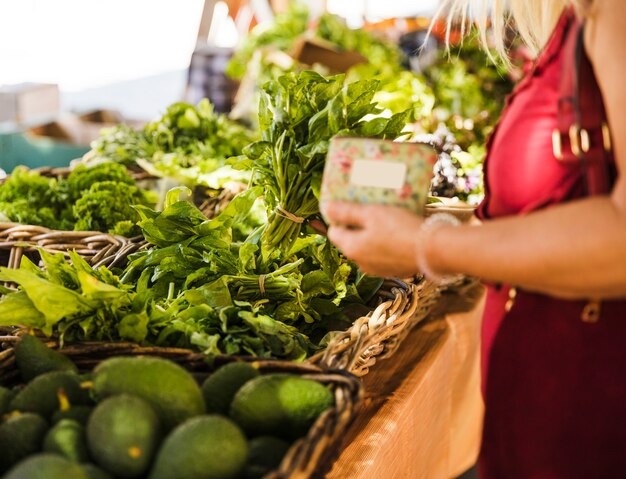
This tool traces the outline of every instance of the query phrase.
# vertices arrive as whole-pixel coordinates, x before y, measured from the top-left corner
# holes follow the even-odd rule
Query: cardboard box
[[[125,120],[122,114],[114,110],[96,110],[77,115],[67,115],[59,118],[54,121],[31,127],[26,130],[26,134],[32,136],[49,138],[53,140],[81,146],[89,146],[93,140],[99,137],[102,129],[113,127],[121,123],[125,123],[130,126],[137,129],[143,127],[144,122],[133,120]]]
[[[302,63],[308,65],[320,64],[325,66],[333,73],[343,73],[353,66],[368,62],[367,58],[355,51],[342,51],[336,48],[332,43],[316,38],[312,38],[302,37],[296,44],[292,53],[293,58]]]
[[[21,84],[5,86],[0,89],[0,121],[20,122],[54,116],[58,114],[60,109],[60,97],[58,85],[51,84],[23,83]]]

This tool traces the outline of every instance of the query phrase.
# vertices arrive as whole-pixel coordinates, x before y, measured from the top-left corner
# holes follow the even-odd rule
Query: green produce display
[[[87,479],[113,479],[112,477],[101,469],[96,466],[92,464],[81,464],[82,468],[87,475]]]
[[[212,388],[222,385],[235,396],[231,414],[205,414],[213,396],[204,405],[199,382],[203,376],[195,377],[173,361],[154,357],[139,356],[135,357],[114,357],[101,362],[94,370],[92,383],[83,383],[83,389],[93,397],[97,404],[89,410],[86,426],[73,419],[64,418],[50,424],[41,416],[12,405],[0,418],[0,475],[5,479],[57,479],[228,479],[257,478],[278,467],[293,440],[307,433],[310,426],[321,413],[334,405],[333,396],[327,387],[313,380],[290,374],[263,375],[247,363],[234,362],[217,369],[207,378],[215,377]],[[37,376],[18,388],[27,391],[50,375],[78,375],[67,371],[53,371]],[[56,413],[72,411],[67,404],[71,396],[63,393]],[[263,424],[264,435],[257,435],[250,426],[251,422]],[[278,411],[264,421],[270,399]],[[288,440],[279,439],[286,427],[290,429]],[[260,405],[256,412],[251,406],[255,400]],[[50,355],[52,362],[58,361],[58,357]]]
[[[15,347],[15,355],[17,364],[23,381],[27,382],[39,375],[49,372],[63,370],[78,373],[75,364],[64,355],[47,347],[40,341],[33,336],[28,334],[23,336],[21,340]]]
[[[206,379],[202,386],[202,391],[205,403],[207,406],[207,413],[212,414],[228,414],[231,403],[236,393],[245,383],[254,378],[259,376],[258,370],[253,366],[248,363],[240,362],[235,362],[224,366]]]
[[[61,254],[41,252],[42,270],[24,256],[19,270],[0,269],[0,280],[19,284],[19,291],[5,291],[0,303],[0,325],[22,325],[60,336],[61,341],[126,340],[148,344],[194,348],[209,355],[236,354],[303,360],[326,346],[330,332],[346,329],[357,318],[370,311],[368,305],[384,281],[361,274],[326,238],[317,234],[307,222],[319,218],[319,191],[329,140],[336,134],[391,139],[401,135],[409,112],[402,112],[387,118],[377,116],[381,111],[372,100],[379,84],[373,79],[346,84],[343,75],[326,78],[314,72],[285,75],[265,86],[260,116],[264,140],[246,146],[244,155],[232,160],[233,167],[253,175],[253,186],[236,196],[217,217],[209,221],[193,204],[178,199],[183,187],[168,192],[161,212],[140,204],[134,207],[143,236],[152,245],[130,256],[125,270],[93,269],[74,252],[69,252],[70,262]],[[153,141],[176,148],[198,148],[200,114],[195,109],[170,108],[168,119],[149,127]],[[99,181],[90,186],[91,200],[80,199],[93,217],[109,205],[94,195],[107,189],[111,182]],[[83,188],[89,182],[69,181],[68,191]],[[103,179],[92,170],[83,169],[92,181]],[[266,220],[260,219],[259,209],[266,209]],[[118,202],[130,201],[118,192]],[[184,141],[175,128],[186,131]],[[106,167],[121,166],[110,162]]]
[[[227,68],[227,73],[234,78],[251,77],[260,91],[266,82],[292,71],[298,72],[306,68],[296,61],[276,60],[272,52],[291,53],[297,41],[303,36],[318,38],[329,42],[339,50],[348,50],[360,52],[369,62],[351,67],[347,73],[347,82],[377,78],[381,86],[373,99],[390,114],[408,110],[413,130],[421,141],[424,134],[450,135],[453,139],[455,153],[461,154],[464,160],[472,159],[470,166],[446,152],[436,170],[431,194],[438,196],[456,197],[464,201],[477,202],[482,198],[482,163],[485,151],[479,151],[499,117],[506,96],[513,89],[513,81],[503,66],[494,64],[482,47],[478,33],[470,32],[461,45],[452,45],[449,51],[441,44],[433,64],[422,66],[420,74],[406,69],[408,62],[401,50],[394,44],[367,31],[349,28],[342,18],[326,13],[316,21],[312,20],[306,7],[298,2],[290,2],[290,7],[285,13],[278,15],[273,23],[258,25],[241,43]],[[246,105],[241,111],[250,112],[255,111]],[[324,66],[315,66],[323,72]],[[412,50],[417,50],[420,45],[416,44]]]
[[[97,398],[101,399],[120,394],[130,394],[145,400],[156,412],[166,431],[187,419],[205,412],[205,406],[200,388],[194,379],[186,370],[172,362],[158,358],[145,358],[117,357],[103,362],[94,370],[93,387],[93,392]]]
[[[246,175],[235,172],[225,164],[228,158],[239,155],[245,146],[256,139],[255,133],[222,115],[215,112],[211,103],[205,99],[196,106],[184,103],[176,103],[170,106],[161,118],[146,125],[140,132],[125,125],[120,125],[103,131],[102,136],[92,143],[92,149],[86,156],[87,163],[105,161],[117,162],[129,166],[138,164],[149,172],[158,176],[171,178],[189,186],[200,185],[218,188],[228,181],[246,179]]]
[[[94,410],[89,419],[87,426],[87,440],[90,452],[96,463],[106,471],[114,476],[126,479],[132,479],[143,476],[150,466],[160,441],[162,432],[161,423],[155,411],[150,404],[139,397],[123,394],[104,399]]]
[[[290,446],[288,442],[271,436],[259,436],[249,441],[249,446],[248,463],[243,475],[245,479],[260,479],[267,473],[278,467]]]
[[[87,405],[91,403],[88,391],[81,387],[81,381],[78,375],[74,373],[66,371],[54,371],[40,375],[35,378],[23,389],[14,397],[9,406],[10,410],[17,410],[36,413],[46,418],[50,418],[55,411],[60,407],[61,401],[67,400],[70,404],[81,405]]]
[[[288,74],[266,84],[263,88],[259,111],[259,121],[263,139],[246,147],[244,151],[245,159],[238,162],[239,167],[254,170],[253,183],[263,186],[265,203],[268,209],[268,223],[262,234],[261,248],[263,262],[280,259],[290,252],[300,235],[304,221],[319,214],[319,190],[330,139],[336,135],[394,139],[401,136],[407,120],[408,112],[397,113],[389,118],[379,117],[368,119],[382,111],[372,100],[378,88],[377,80],[366,80],[345,84],[345,77],[341,75],[326,78],[314,72],[307,71],[299,74]]]
[[[71,419],[62,419],[51,428],[47,433],[44,439],[43,446],[43,451],[63,456],[67,459],[77,463],[87,462],[88,456],[86,442],[85,429],[83,425]]]
[[[58,455],[46,453],[34,455],[20,463],[7,474],[3,479],[90,479],[90,476],[85,472],[81,466],[66,459]]]
[[[13,396],[12,392],[8,389],[0,386],[0,416],[8,412],[10,402]]]
[[[10,468],[24,458],[31,454],[35,453],[41,449],[46,432],[48,428],[48,424],[45,419],[36,414],[25,412],[26,413],[10,416],[0,424],[0,446],[2,453],[0,456],[0,473],[4,473]]]
[[[87,421],[93,410],[93,407],[89,406],[84,406],[78,405],[74,406],[69,404],[69,402],[62,401],[59,408],[52,416],[51,421],[52,424],[56,424],[60,421],[65,420],[73,420],[84,426],[87,424]]]
[[[224,417],[213,415],[193,417],[177,427],[165,440],[159,452],[149,479],[170,479],[174,477],[181,479],[236,479],[245,466],[248,454],[248,446],[244,435],[238,426],[228,419]]]
[[[233,400],[230,410],[231,417],[250,435],[269,435],[274,434],[287,439],[293,439],[301,436],[306,433],[319,414],[330,407],[334,400],[329,390],[320,383],[303,378],[282,374],[274,374],[259,377],[248,382],[238,391]]]
[[[132,236],[139,232],[135,224],[139,217],[131,205],[154,205],[152,195],[134,186],[134,182],[123,165],[111,163],[103,163],[88,167],[81,165],[74,169],[67,178],[44,178],[36,172],[17,167],[7,180],[0,185],[0,219],[24,224],[45,226],[52,229],[63,230],[99,231],[128,236]]]

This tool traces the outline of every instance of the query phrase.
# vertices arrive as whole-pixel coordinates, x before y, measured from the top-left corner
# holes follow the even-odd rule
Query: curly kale
[[[124,166],[120,164],[109,162],[105,162],[90,167],[81,164],[74,168],[64,183],[73,197],[78,198],[85,190],[89,190],[95,183],[106,181],[110,181],[132,185],[134,181]]]
[[[140,219],[132,205],[150,205],[145,193],[133,185],[114,181],[101,181],[91,185],[88,191],[83,193],[73,206],[73,212],[76,222],[73,229],[81,231],[108,231],[126,236],[131,236],[140,232],[134,224]]]
[[[116,163],[103,163],[90,167],[79,165],[66,179],[47,178],[42,176],[37,172],[19,168],[0,186],[0,220],[40,226],[60,230],[78,230],[99,231],[128,236],[139,232],[135,224],[139,217],[131,205],[136,204],[150,206],[154,203],[145,191],[138,189],[124,166]]]
[[[58,229],[61,225],[60,214],[61,204],[57,191],[57,179],[43,177],[36,172],[32,172],[24,168],[17,168],[4,183],[0,184],[0,219],[27,224],[46,226]]]

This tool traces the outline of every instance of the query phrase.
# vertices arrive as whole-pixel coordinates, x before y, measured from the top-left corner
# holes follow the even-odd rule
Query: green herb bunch
[[[268,209],[268,223],[262,235],[262,251],[265,262],[287,256],[301,233],[304,221],[319,214],[319,190],[330,139],[337,135],[394,139],[400,136],[406,124],[407,112],[398,113],[390,118],[376,117],[382,110],[372,101],[379,83],[375,80],[366,80],[345,84],[345,77],[341,75],[326,78],[314,72],[307,71],[297,74],[288,74],[266,84],[263,88],[259,110],[259,121],[262,133],[262,141],[253,143],[244,149],[245,157],[238,162],[238,168],[253,169],[253,182],[264,187],[264,200]]]

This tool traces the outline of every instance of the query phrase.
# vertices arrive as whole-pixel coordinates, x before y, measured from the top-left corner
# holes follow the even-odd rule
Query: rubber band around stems
[[[292,213],[291,213],[286,210],[280,205],[278,205],[275,209],[275,213],[279,216],[283,217],[293,222],[298,224],[302,224],[305,220],[305,218],[297,216]]]
[[[264,296],[266,291],[265,289],[265,285],[266,275],[260,275],[258,279],[260,294],[262,297]]]

